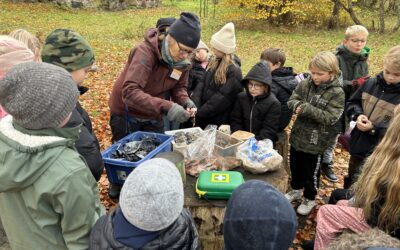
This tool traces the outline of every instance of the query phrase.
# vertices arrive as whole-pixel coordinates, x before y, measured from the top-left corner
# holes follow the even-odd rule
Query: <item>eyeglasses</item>
[[[361,39],[350,39],[351,42],[356,43],[360,43],[358,42],[365,43],[367,42],[367,40]]]
[[[259,84],[251,83],[250,82],[247,84],[249,89],[254,88],[256,90],[257,90],[261,89],[263,85]]]
[[[176,42],[179,48],[179,52],[181,55],[185,55],[185,56],[190,54],[191,53],[193,52],[190,50],[189,50],[182,48],[178,42]]]

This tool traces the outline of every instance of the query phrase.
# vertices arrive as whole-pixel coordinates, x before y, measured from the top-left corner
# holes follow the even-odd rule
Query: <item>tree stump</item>
[[[290,176],[289,156],[289,136],[287,131],[284,131],[278,134],[278,140],[276,143],[276,144],[275,148],[278,152],[283,158],[282,166]],[[286,191],[285,189],[284,193]]]
[[[187,181],[184,188],[185,196],[185,207],[188,208],[192,215],[196,224],[203,250],[218,250],[223,249],[224,245],[223,234],[223,222],[227,201],[221,200],[208,200],[200,199],[195,192],[196,178],[187,175]],[[240,172],[243,174],[245,181],[255,179],[267,182],[275,187],[283,193],[287,191],[288,175],[284,168],[282,167],[275,171],[265,174],[255,175],[250,173],[241,168],[235,170]]]

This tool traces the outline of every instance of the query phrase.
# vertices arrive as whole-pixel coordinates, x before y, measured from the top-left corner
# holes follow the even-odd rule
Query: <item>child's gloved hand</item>
[[[357,89],[363,85],[365,81],[369,79],[370,77],[368,74],[367,76],[361,77],[357,79],[353,80],[352,79],[352,84],[355,88],[356,89]]]
[[[174,103],[168,112],[167,115],[168,120],[180,123],[182,123],[188,120],[190,117],[191,116],[189,112],[187,111],[181,106],[175,103]]]

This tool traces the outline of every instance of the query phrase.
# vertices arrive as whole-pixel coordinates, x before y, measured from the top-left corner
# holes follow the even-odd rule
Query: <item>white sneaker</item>
[[[303,202],[301,204],[297,209],[297,213],[299,213],[301,215],[308,215],[314,207],[315,205],[315,200],[310,200],[306,198],[304,198]]]
[[[302,189],[295,190],[295,189],[285,194],[285,196],[289,201],[290,202],[297,200],[300,200],[302,197],[303,193]]]

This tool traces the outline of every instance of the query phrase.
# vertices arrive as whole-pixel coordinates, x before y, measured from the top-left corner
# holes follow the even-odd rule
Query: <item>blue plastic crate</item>
[[[106,170],[109,181],[114,184],[118,184],[122,185],[127,177],[133,169],[143,162],[154,157],[156,155],[161,152],[171,152],[171,143],[173,139],[173,136],[163,134],[148,132],[143,132],[139,131],[131,134],[123,138],[116,143],[111,146],[102,153],[102,156]],[[125,143],[131,141],[137,141],[141,140],[144,136],[149,136],[154,137],[160,140],[161,144],[154,150],[150,152],[141,160],[136,162],[132,162],[124,160],[118,159],[114,159],[110,158],[110,154],[114,151],[120,143]]]

